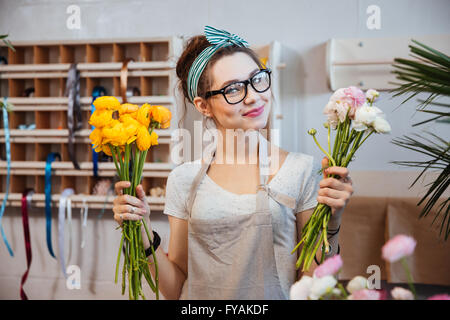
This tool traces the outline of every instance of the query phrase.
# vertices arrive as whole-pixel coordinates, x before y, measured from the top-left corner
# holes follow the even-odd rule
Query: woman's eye
[[[233,94],[239,92],[241,90],[240,86],[232,86],[228,87],[225,91],[225,94]]]

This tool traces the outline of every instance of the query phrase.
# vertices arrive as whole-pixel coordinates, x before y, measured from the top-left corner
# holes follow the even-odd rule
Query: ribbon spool
[[[55,258],[53,251],[51,237],[51,165],[53,161],[57,158],[61,161],[61,157],[59,153],[50,153],[47,157],[45,171],[45,201],[46,223],[46,230],[47,244],[48,250],[51,256]]]
[[[80,101],[80,73],[77,68],[77,64],[73,63],[70,67],[67,77],[65,96],[68,96],[67,123],[69,132],[68,141],[68,151],[69,157],[73,164],[75,169],[80,170],[79,164],[77,163],[75,155],[74,144],[75,137],[74,136],[74,132],[82,128],[82,119]],[[76,124],[74,119],[74,115],[76,118]]]
[[[134,61],[134,59],[132,58],[126,58],[123,62],[120,74],[120,88],[122,100],[122,103],[127,103],[127,89],[128,71],[128,64],[130,61]]]
[[[3,103],[2,111],[3,113],[3,119],[5,138],[6,157],[7,161],[7,169],[6,186],[5,193],[0,210],[0,229],[3,240],[6,246],[11,257],[15,255],[14,254],[5,234],[2,224],[2,219],[6,205],[9,193],[10,180],[11,162],[11,156],[10,137],[9,126],[8,113],[6,108],[7,104],[7,97],[5,97]]]
[[[8,63],[8,61],[6,57],[4,56],[0,56],[0,64],[4,64],[7,65]]]
[[[88,206],[85,198],[83,198],[82,208],[81,208],[80,212],[82,224],[81,229],[81,248],[83,249],[85,246],[86,240],[85,242],[85,237],[87,225],[88,210]]]
[[[69,228],[69,253],[67,261],[70,261],[71,253],[71,248],[72,232],[71,223],[72,219],[71,210],[71,201],[70,196],[76,192],[71,188],[65,188],[61,194],[59,202],[58,223],[58,234],[59,254],[59,258],[61,267],[65,278],[67,278],[65,259],[65,255],[64,251],[65,245],[64,241],[65,234],[64,230],[65,224],[66,206],[67,208],[67,217]]]
[[[22,213],[22,219],[24,235],[25,247],[27,263],[27,269],[23,275],[21,279],[20,290],[20,295],[22,300],[29,300],[23,288],[24,285],[27,279],[32,260],[31,240],[29,228],[28,208],[31,207],[31,202],[34,191],[33,189],[26,189],[22,195],[21,207]]]

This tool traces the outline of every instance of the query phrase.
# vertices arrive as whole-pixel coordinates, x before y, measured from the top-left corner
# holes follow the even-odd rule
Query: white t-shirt
[[[289,288],[295,282],[297,272],[291,258],[291,252],[297,243],[296,213],[314,208],[317,204],[316,198],[322,176],[319,171],[321,167],[321,163],[317,161],[310,155],[290,152],[287,156],[281,167],[268,184],[273,189],[296,199],[296,206],[294,210],[280,204],[270,197],[269,204],[272,215],[275,257],[281,286],[286,298],[289,298]],[[256,194],[244,194],[240,195],[227,191],[214,182],[209,176],[205,175],[198,188],[192,211],[192,217],[199,219],[214,219],[243,214],[250,214],[256,210]],[[166,188],[166,197],[164,213],[183,219],[188,219],[187,200],[191,185],[201,166],[200,159],[177,166],[169,175]]]

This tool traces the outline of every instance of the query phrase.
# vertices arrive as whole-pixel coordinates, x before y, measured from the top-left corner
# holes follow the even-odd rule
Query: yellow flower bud
[[[148,128],[151,119],[151,105],[147,103],[144,103],[139,109],[137,113],[136,119],[143,125]]]
[[[112,122],[113,118],[112,119],[113,110],[108,110],[104,109],[106,110],[95,110],[92,114],[89,120],[89,124],[97,128],[101,128],[108,125]]]
[[[120,103],[118,99],[112,96],[101,96],[96,99],[93,103],[97,111],[98,110],[118,110],[120,106]]]
[[[96,148],[102,144],[102,140],[103,138],[101,129],[97,128],[96,128],[90,133],[89,138],[94,148]],[[97,150],[96,152],[98,152]]]
[[[151,111],[152,119],[155,121],[160,123],[160,127],[163,128],[167,128],[170,126],[171,114],[170,110],[162,106],[151,106]]]
[[[118,111],[119,111],[119,116],[123,115],[124,114],[132,114],[136,115],[136,111],[137,112],[139,108],[138,105],[126,103],[121,105]]]
[[[317,131],[315,131],[317,130],[313,128],[309,130],[308,133],[309,134],[313,136],[315,135]]]
[[[151,134],[151,146],[156,145],[158,145],[158,134],[157,136],[156,132],[153,131]]]
[[[144,151],[150,148],[151,144],[151,136],[148,131],[148,129],[144,126],[140,125],[137,131],[137,135],[136,144],[138,148],[140,151]]]

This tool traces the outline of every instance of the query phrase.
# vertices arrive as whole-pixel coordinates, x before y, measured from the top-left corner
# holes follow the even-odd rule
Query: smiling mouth
[[[253,109],[248,112],[244,113],[243,116],[252,115],[257,115],[261,113],[264,109],[264,104],[263,106],[256,108]]]

